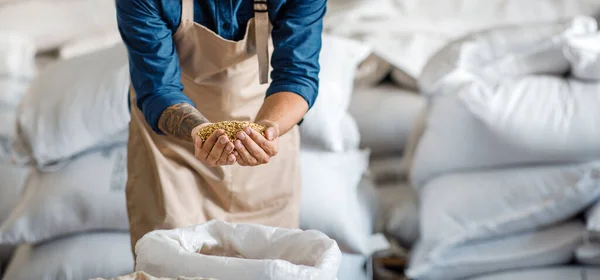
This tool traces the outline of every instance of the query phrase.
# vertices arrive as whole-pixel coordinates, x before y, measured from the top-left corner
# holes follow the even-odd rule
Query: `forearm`
[[[304,116],[308,110],[308,104],[302,96],[291,92],[280,92],[271,95],[266,98],[256,118],[257,121],[269,121],[277,123],[279,127],[280,134],[284,134],[296,125]]]
[[[185,141],[192,142],[191,134],[193,129],[198,125],[209,122],[196,108],[189,104],[185,103],[181,103],[170,106],[162,112],[159,121],[158,126],[161,131],[167,135],[172,136]]]

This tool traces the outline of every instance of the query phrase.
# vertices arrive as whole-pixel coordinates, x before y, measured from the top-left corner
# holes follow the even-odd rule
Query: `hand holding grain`
[[[234,146],[227,135],[225,130],[221,129],[212,129],[210,134],[202,134],[201,131],[215,124],[206,123],[199,125],[193,129],[191,135],[194,142],[195,156],[201,162],[210,167],[229,165],[236,163],[236,156],[233,154],[234,150]]]
[[[236,151],[235,152],[238,164],[245,166],[255,166],[268,163],[278,152],[278,147],[279,127],[277,123],[266,121],[261,121],[256,123],[264,128],[263,132],[257,130],[249,126],[237,132],[236,137],[238,138],[234,142]]]

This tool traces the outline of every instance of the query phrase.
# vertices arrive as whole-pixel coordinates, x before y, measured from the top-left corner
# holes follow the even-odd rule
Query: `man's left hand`
[[[272,157],[276,155],[278,151],[279,126],[277,123],[269,121],[261,121],[256,122],[268,128],[264,131],[264,135],[248,127],[243,130],[238,132],[237,135],[238,140],[235,141],[236,156],[238,164],[245,166],[255,166],[268,163]]]

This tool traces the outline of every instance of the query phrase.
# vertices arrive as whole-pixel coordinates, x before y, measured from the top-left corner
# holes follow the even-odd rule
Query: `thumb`
[[[268,127],[265,132],[265,136],[267,140],[271,141],[275,139],[277,137],[278,133],[278,129],[275,127]]]
[[[279,135],[279,125],[278,123],[266,120],[263,120],[256,123],[264,126],[268,128],[264,131],[265,138],[269,141],[272,141],[276,139]]]

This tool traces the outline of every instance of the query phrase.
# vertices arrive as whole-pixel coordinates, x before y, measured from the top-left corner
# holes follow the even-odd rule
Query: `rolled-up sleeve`
[[[311,108],[317,98],[319,82],[318,76],[319,72],[319,55],[321,48],[321,36],[323,28],[323,20],[326,10],[326,0],[296,0],[287,2],[279,12],[276,19],[272,20],[273,26],[272,34],[274,49],[272,56],[272,70],[271,74],[272,82],[267,92],[267,96],[280,92],[290,92],[295,93],[303,97]]]
[[[178,58],[172,37],[172,31],[161,17],[160,4],[158,0],[116,0],[118,25],[122,38],[128,49],[131,81],[136,93],[136,105],[142,112],[147,122],[156,133],[163,134],[158,127],[159,120],[163,111],[170,106],[181,103],[187,103],[193,105],[192,101],[182,92],[183,88],[180,79],[180,70]]]

